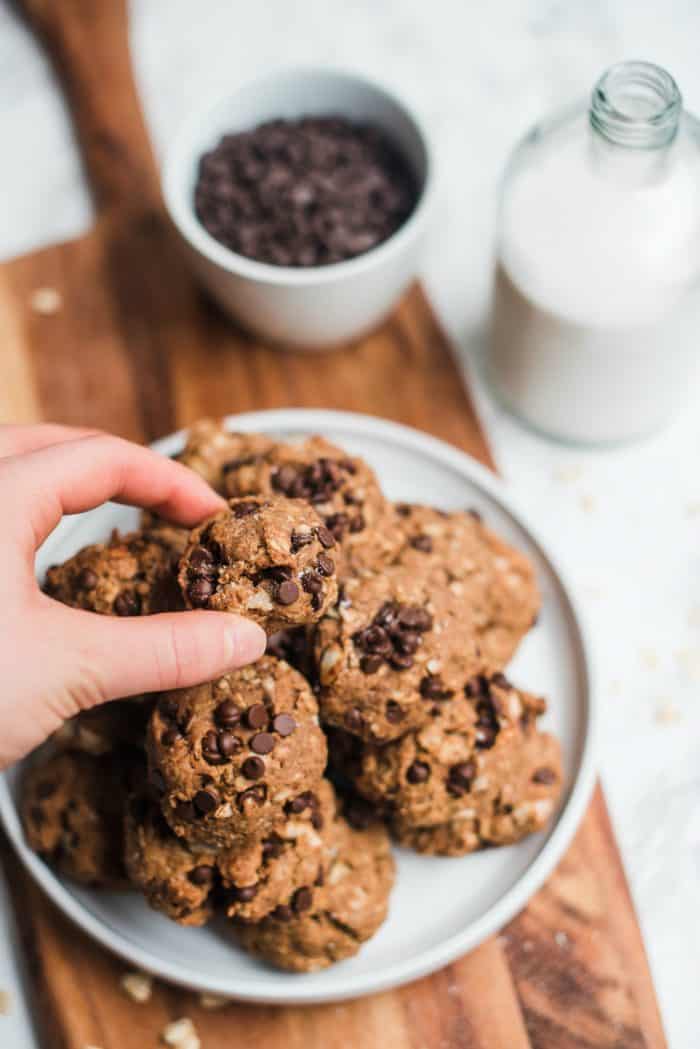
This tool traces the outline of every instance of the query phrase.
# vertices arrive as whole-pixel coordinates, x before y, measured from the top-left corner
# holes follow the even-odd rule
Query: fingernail
[[[230,662],[232,666],[241,666],[253,662],[261,657],[265,652],[267,641],[266,633],[255,623],[245,618],[232,616],[232,622],[227,631],[230,656]]]

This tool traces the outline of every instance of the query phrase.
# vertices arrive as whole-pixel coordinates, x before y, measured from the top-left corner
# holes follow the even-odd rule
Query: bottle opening
[[[590,120],[592,127],[612,143],[630,148],[655,149],[669,144],[676,135],[682,108],[682,98],[676,82],[665,70],[653,64],[644,62],[625,62],[614,66],[604,73],[594,88],[591,101]]]

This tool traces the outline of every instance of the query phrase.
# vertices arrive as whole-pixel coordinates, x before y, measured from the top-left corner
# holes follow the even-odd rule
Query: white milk
[[[698,142],[682,132],[661,148],[629,148],[608,139],[592,128],[586,111],[528,140],[516,155],[504,189],[494,287],[489,367],[495,386],[510,407],[533,426],[566,439],[585,442],[613,442],[646,434],[668,421],[693,392],[700,351],[700,170]]]

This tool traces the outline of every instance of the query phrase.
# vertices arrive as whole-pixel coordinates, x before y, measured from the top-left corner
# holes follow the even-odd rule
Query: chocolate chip
[[[271,913],[271,917],[277,921],[286,922],[292,920],[294,914],[290,906],[281,904],[277,906]]]
[[[293,717],[287,714],[280,714],[275,717],[272,723],[272,729],[280,735],[284,737],[291,735],[296,730],[296,723]]]
[[[420,681],[419,689],[422,697],[429,700],[445,700],[450,698],[454,695],[454,691],[445,687],[444,683],[439,675],[428,675]]]
[[[405,628],[422,632],[427,632],[433,627],[433,617],[427,610],[420,606],[404,606],[399,610],[397,618],[400,624]]]
[[[141,603],[138,594],[122,591],[116,598],[113,605],[113,609],[118,616],[123,617],[136,615],[140,613]]]
[[[545,785],[550,785],[556,782],[557,778],[556,772],[552,768],[546,767],[541,767],[535,771],[532,777],[532,781],[535,783]]]
[[[211,882],[214,876],[214,869],[212,866],[203,864],[197,866],[190,871],[189,875],[189,879],[194,885],[203,886]]]
[[[250,706],[245,713],[245,722],[248,728],[253,729],[261,729],[266,727],[269,719],[266,707],[261,702]]]
[[[240,750],[242,743],[240,739],[231,732],[224,730],[218,734],[218,747],[222,756],[229,759]]]
[[[174,727],[170,727],[163,732],[160,738],[161,744],[166,747],[171,747],[177,740],[180,736],[178,729]]]
[[[308,570],[303,575],[301,579],[304,591],[312,594],[319,593],[323,590],[323,584],[322,580],[318,574],[312,570]]]
[[[406,778],[409,783],[414,784],[419,784],[427,781],[430,776],[430,766],[423,762],[416,760],[409,767],[406,772]]]
[[[290,546],[291,553],[295,553],[300,549],[312,543],[313,541],[313,533],[310,531],[303,531],[293,530],[291,535]]]
[[[201,545],[196,547],[190,552],[188,560],[190,568],[194,570],[196,575],[203,571],[203,574],[215,568],[214,558],[210,550]]]
[[[215,719],[217,723],[223,727],[230,728],[235,727],[240,721],[241,715],[239,710],[235,703],[231,700],[225,700],[218,705],[215,711]]]
[[[230,506],[231,512],[236,519],[245,517],[255,513],[262,508],[261,504],[257,502],[249,500],[245,500],[245,501],[234,503]]]
[[[38,800],[45,800],[53,795],[56,790],[56,782],[47,780],[37,784],[36,789],[36,796]]]
[[[268,860],[277,858],[282,854],[284,844],[281,838],[275,837],[271,837],[264,842],[262,848],[262,855],[264,860]]]
[[[465,686],[465,693],[468,698],[476,698],[481,695],[488,695],[488,680],[482,675],[476,675],[470,679]]]
[[[319,867],[318,873],[314,882],[314,886],[320,887],[324,885],[325,881],[324,871],[322,867]]]
[[[96,573],[88,568],[84,568],[79,574],[77,580],[77,584],[81,589],[90,590],[95,588],[98,583],[98,577]]]
[[[315,811],[312,813],[311,820],[312,825],[317,831],[323,829],[324,823],[323,817],[319,811]]]
[[[272,477],[272,483],[273,487],[286,494],[290,492],[297,478],[297,472],[295,468],[288,464],[283,464]]]
[[[450,793],[459,796],[466,793],[471,789],[471,785],[476,773],[476,767],[474,761],[466,761],[453,765],[449,770],[447,786]]]
[[[433,542],[431,537],[424,534],[420,534],[410,539],[410,545],[415,549],[421,552],[427,553],[431,553],[433,549]]]
[[[266,788],[262,785],[258,784],[240,793],[237,797],[237,801],[241,808],[245,810],[250,805],[262,805],[266,799]]]
[[[319,554],[316,560],[316,564],[317,570],[322,576],[329,577],[335,572],[335,564],[332,558],[325,554]]]
[[[362,514],[358,514],[350,519],[348,528],[351,534],[356,534],[364,530],[366,526],[366,522],[364,517]]]
[[[343,513],[335,513],[326,518],[325,523],[335,540],[340,543],[349,525],[349,518],[347,514]]]
[[[315,532],[317,537],[322,546],[326,549],[331,549],[337,544],[332,534],[328,528],[323,526],[317,526]]]
[[[217,808],[218,804],[218,799],[211,791],[203,790],[199,790],[194,796],[193,803],[196,810],[204,815],[209,814]]]
[[[394,653],[390,659],[391,666],[398,671],[409,669],[414,665],[413,657],[407,654]]]
[[[300,813],[313,804],[313,799],[314,795],[309,791],[305,791],[287,803],[286,809],[293,814],[298,814]]]
[[[305,886],[296,890],[292,897],[291,904],[293,911],[298,914],[311,908],[313,896],[310,888]]]
[[[273,736],[266,732],[260,732],[252,737],[249,744],[251,750],[260,755],[265,755],[271,752],[276,744]]]
[[[196,607],[202,607],[206,606],[214,591],[214,586],[211,580],[203,576],[196,576],[189,584],[187,591],[188,597],[192,605]]]
[[[278,585],[274,593],[275,600],[280,604],[285,606],[293,604],[299,598],[299,589],[296,583],[292,580],[285,580]]]
[[[190,822],[194,820],[196,816],[196,811],[194,805],[189,801],[179,801],[174,809],[174,813],[177,819],[186,822]]]
[[[370,654],[362,657],[360,661],[360,668],[364,674],[370,675],[376,673],[380,668],[384,662],[382,655]]]
[[[386,706],[386,717],[389,722],[393,724],[399,723],[405,719],[405,712],[401,706],[394,700],[389,700]]]
[[[265,769],[265,762],[259,757],[248,757],[243,763],[241,767],[241,771],[244,777],[251,780],[255,780],[260,778],[264,775]]]
[[[244,903],[250,902],[257,895],[259,887],[257,883],[242,887],[234,887],[233,892],[234,899],[239,902]]]
[[[508,689],[511,687],[510,683],[505,675],[501,672],[497,672],[491,676],[491,683],[501,688]]]

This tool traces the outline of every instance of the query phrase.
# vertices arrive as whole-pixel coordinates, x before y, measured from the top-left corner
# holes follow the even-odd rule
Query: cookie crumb
[[[12,999],[10,991],[0,989],[0,1015],[9,1015],[12,1010]]]
[[[204,992],[199,995],[199,1003],[202,1008],[210,1010],[221,1008],[229,1004],[229,999],[221,996]]]
[[[597,501],[593,495],[584,493],[580,497],[580,505],[583,511],[587,513],[593,512],[597,506]]]
[[[62,307],[63,302],[62,297],[56,289],[51,287],[42,287],[35,290],[32,294],[30,300],[30,304],[33,311],[43,316],[50,316],[59,312]]]
[[[671,724],[676,723],[681,720],[681,713],[678,707],[675,706],[670,699],[664,699],[658,705],[655,712],[655,719],[658,724]]]
[[[165,1043],[175,1049],[200,1049],[201,1043],[191,1018],[183,1017],[168,1024],[162,1031],[162,1038]]]
[[[133,1000],[139,1003],[143,1003],[149,1000],[152,994],[152,988],[153,982],[152,977],[144,973],[135,971],[124,974],[121,980],[121,985],[126,994]]]

